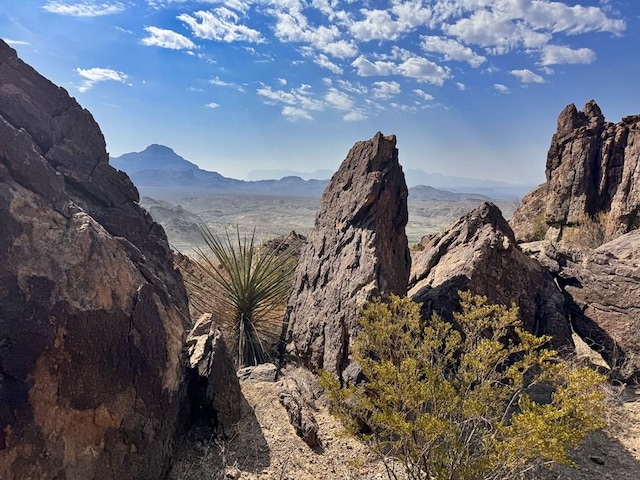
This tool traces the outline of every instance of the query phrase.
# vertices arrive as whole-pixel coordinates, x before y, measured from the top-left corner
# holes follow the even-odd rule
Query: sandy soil
[[[321,450],[313,451],[298,437],[288,421],[287,413],[278,401],[279,383],[242,382],[242,390],[246,401],[244,417],[239,423],[236,433],[226,441],[214,440],[210,442],[192,441],[184,445],[181,457],[176,463],[170,475],[171,480],[211,479],[274,480],[346,479],[388,479],[383,463],[369,454],[365,446],[345,433],[339,421],[331,416],[322,402],[316,402],[315,415],[320,428]],[[563,466],[536,473],[532,478],[543,480],[640,480],[640,387],[618,390],[616,405],[612,413],[611,427],[590,437],[574,454],[576,468]]]

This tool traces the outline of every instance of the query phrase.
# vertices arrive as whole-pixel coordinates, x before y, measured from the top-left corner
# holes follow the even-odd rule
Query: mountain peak
[[[163,145],[157,144],[151,144],[144,149],[141,153],[156,154],[156,155],[165,154],[170,154],[175,155],[175,151],[171,148]]]

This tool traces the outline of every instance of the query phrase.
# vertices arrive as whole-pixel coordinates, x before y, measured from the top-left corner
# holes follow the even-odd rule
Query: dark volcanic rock
[[[626,117],[618,124],[606,122],[598,105],[591,99],[580,113],[573,104],[568,105],[559,115],[557,131],[553,136],[547,157],[546,172],[546,183],[532,192],[523,199],[522,205],[514,214],[511,225],[519,241],[539,240],[540,232],[536,234],[533,219],[544,221],[549,228],[545,235],[548,240],[562,240],[569,243],[584,241],[584,231],[573,232],[570,236],[571,229],[588,224],[600,230],[600,243],[640,227],[640,115]],[[592,236],[595,232],[586,232]]]
[[[232,426],[240,420],[241,415],[242,395],[234,364],[226,345],[221,330],[216,327],[211,314],[203,314],[198,320],[189,334],[186,343],[186,349],[191,377],[190,385],[195,391],[190,392],[190,398],[193,410],[191,414],[194,422],[212,422],[211,426],[224,434],[231,434]]]
[[[519,307],[520,317],[526,329],[534,334],[552,334],[554,346],[572,346],[570,326],[565,311],[563,295],[550,274],[537,261],[526,256],[517,245],[513,232],[499,210],[494,204],[486,202],[445,229],[443,233],[422,239],[422,250],[414,254],[410,276],[409,293],[416,301],[423,302],[422,313],[424,318],[428,318],[433,310],[449,320],[457,308],[459,299],[457,292],[461,290],[470,290],[473,294],[486,295],[492,303],[510,305],[514,303]]]
[[[350,341],[358,329],[358,308],[374,296],[392,293],[405,294],[410,265],[410,257],[404,228],[407,221],[407,189],[398,159],[395,136],[385,137],[380,132],[370,140],[356,143],[329,184],[322,197],[314,226],[303,249],[295,275],[293,292],[288,303],[286,336],[287,352],[310,368],[322,368],[339,375],[349,363],[348,353]]]
[[[570,299],[570,316],[575,331],[616,370],[621,377],[640,377],[640,230],[635,230],[604,244],[590,252],[571,252],[556,249],[550,242],[538,242],[534,244],[523,244],[523,249],[551,268]]]
[[[77,479],[161,479],[168,467],[183,394],[181,352],[188,310],[181,276],[173,269],[171,254],[163,230],[136,204],[138,193],[126,176],[109,165],[104,139],[91,115],[60,89],[17,58],[16,52],[0,40],[0,478]]]

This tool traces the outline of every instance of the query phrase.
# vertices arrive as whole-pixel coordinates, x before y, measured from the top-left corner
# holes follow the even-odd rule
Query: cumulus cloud
[[[97,67],[88,69],[76,68],[76,71],[84,80],[78,90],[83,93],[91,89],[95,84],[106,81],[113,81],[125,83],[128,77],[125,73],[107,68],[99,68]]]
[[[306,110],[295,107],[289,106],[285,106],[282,110],[282,114],[289,120],[293,121],[302,120],[311,120],[314,118]]]
[[[511,70],[509,73],[519,79],[523,83],[544,83],[545,81],[543,77],[527,69],[523,69],[519,70]]]
[[[211,11],[200,11],[196,12],[192,15],[186,14],[182,14],[176,17],[190,27],[194,34],[199,38],[229,43],[239,41],[254,43],[259,43],[264,41],[260,32],[239,23],[240,19],[237,13],[225,7],[219,7]]]
[[[477,67],[486,61],[486,58],[476,53],[470,48],[462,44],[454,39],[436,36],[421,36],[421,46],[424,51],[429,52],[434,52],[443,54],[445,60],[451,60],[467,62],[471,67]]]
[[[413,91],[417,96],[426,101],[430,101],[434,99],[434,97],[430,94],[427,93],[420,89],[414,89]]]
[[[450,78],[450,70],[446,67],[440,66],[429,60],[422,57],[414,56],[407,56],[402,62],[397,64],[391,61],[379,60],[372,62],[363,56],[359,56],[352,64],[356,69],[358,75],[364,77],[397,75],[412,78],[418,81],[438,85],[442,85],[445,79]]]
[[[501,93],[506,93],[509,91],[508,87],[502,84],[498,83],[494,83],[493,85],[493,89]]]
[[[42,8],[48,12],[63,15],[82,17],[92,17],[116,14],[125,10],[125,6],[119,2],[93,2],[87,1],[83,2],[73,3],[55,0],[50,0],[45,3]]]
[[[386,82],[388,81],[379,81],[373,83],[372,86],[371,91],[374,97],[378,99],[387,99],[392,97],[401,93],[401,88],[400,84],[394,81]]]
[[[149,27],[145,27],[145,31],[149,33],[149,36],[141,40],[144,45],[151,46],[156,46],[169,49],[181,50],[182,49],[191,50],[197,47],[189,38],[171,30],[163,29],[152,26]]]
[[[395,41],[405,29],[397,22],[393,20],[389,12],[385,10],[368,10],[364,9],[360,11],[364,19],[352,23],[349,27],[349,29],[354,38],[363,41],[378,40]]]
[[[354,43],[343,38],[338,26],[334,24],[315,26],[311,25],[302,11],[303,7],[299,1],[291,0],[287,2],[273,2],[274,7],[269,11],[276,19],[274,31],[277,38],[284,42],[290,42],[307,43],[317,50],[338,58],[349,58],[355,56],[358,50]]]
[[[205,108],[206,107],[210,109],[215,109],[220,107],[220,104],[214,102],[210,102],[210,103],[205,104]]]
[[[458,89],[462,91],[466,90],[466,85],[464,83],[460,82],[456,82],[455,84]]]
[[[542,56],[541,65],[568,64],[589,64],[596,60],[596,54],[588,48],[573,49],[568,47],[556,45],[546,45],[542,50]]]
[[[324,98],[329,105],[340,110],[348,110],[353,109],[354,103],[350,96],[344,92],[338,90],[332,87],[333,88],[329,88]]]
[[[343,118],[344,121],[360,121],[368,119],[368,116],[362,112],[358,111],[353,111],[344,115]]]

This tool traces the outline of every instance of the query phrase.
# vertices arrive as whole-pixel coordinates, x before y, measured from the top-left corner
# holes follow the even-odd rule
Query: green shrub
[[[533,230],[532,235],[533,233],[534,240],[544,240],[549,227],[545,220],[545,213],[541,212],[533,218],[532,222],[533,224]]]
[[[341,387],[339,381],[326,372],[321,372],[321,382],[326,389],[333,411],[342,419],[349,430],[361,437],[380,458],[396,458],[410,479],[442,479],[457,480],[518,478],[535,463],[570,463],[567,453],[583,441],[588,432],[604,426],[604,394],[601,387],[604,377],[586,368],[571,369],[555,357],[557,353],[544,347],[550,337],[537,337],[522,330],[516,308],[488,304],[486,298],[463,292],[461,296],[461,311],[455,315],[456,328],[436,315],[427,323],[421,324],[418,304],[409,299],[392,296],[388,302],[374,300],[363,308],[361,319],[362,330],[354,342],[353,355],[368,380],[365,384]],[[393,469],[388,467],[389,478],[396,478]]]
[[[223,236],[218,236],[203,226],[200,231],[207,246],[205,250],[197,248],[194,262],[196,271],[187,278],[191,290],[197,295],[200,310],[209,310],[225,329],[231,349],[237,356],[238,366],[255,365],[267,361],[269,349],[281,331],[285,305],[291,290],[293,274],[296,264],[295,252],[291,249],[271,248],[261,248],[256,242],[255,231],[249,236],[241,236],[237,228],[234,236],[227,233]]]

